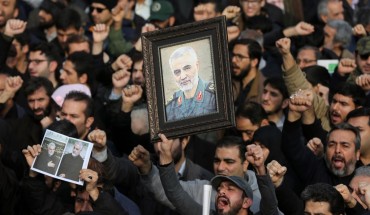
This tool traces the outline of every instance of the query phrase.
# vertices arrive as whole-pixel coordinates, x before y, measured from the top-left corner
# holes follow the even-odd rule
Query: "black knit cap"
[[[92,3],[99,3],[104,5],[111,11],[117,4],[117,0],[92,0]]]

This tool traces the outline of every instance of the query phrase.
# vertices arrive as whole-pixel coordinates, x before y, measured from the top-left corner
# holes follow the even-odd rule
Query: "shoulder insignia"
[[[199,91],[197,96],[196,99],[197,101],[201,101],[203,97],[202,91]]]
[[[177,101],[178,105],[181,105],[182,103],[182,96],[179,96]]]
[[[215,87],[213,82],[211,82],[207,85],[206,90],[209,91],[214,92],[215,91]]]

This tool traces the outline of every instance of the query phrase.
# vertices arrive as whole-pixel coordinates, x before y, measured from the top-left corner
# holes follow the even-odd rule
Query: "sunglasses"
[[[107,8],[101,8],[90,6],[90,13],[92,13],[95,9],[97,12],[98,13],[102,13],[103,11],[109,9]]]
[[[367,60],[369,58],[370,54],[362,54],[364,55],[360,55],[361,60]]]

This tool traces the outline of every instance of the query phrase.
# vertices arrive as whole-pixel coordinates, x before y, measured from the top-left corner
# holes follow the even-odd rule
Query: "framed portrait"
[[[169,138],[173,138],[235,126],[234,108],[232,98],[232,92],[229,59],[227,42],[226,21],[224,16],[211,19],[182,25],[151,32],[143,33],[142,38],[146,87],[146,93],[148,101],[148,108],[151,142],[159,141],[158,133],[163,133]]]

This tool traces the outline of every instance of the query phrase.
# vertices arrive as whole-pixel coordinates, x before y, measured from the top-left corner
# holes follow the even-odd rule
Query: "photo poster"
[[[93,146],[93,144],[89,142],[67,136],[50,130],[46,130],[45,134],[42,141],[41,146],[42,149],[40,154],[36,157],[31,167],[31,170],[35,171],[54,178],[62,180],[79,185],[83,185],[83,181],[79,180],[79,173],[81,169],[86,169],[89,161]]]

